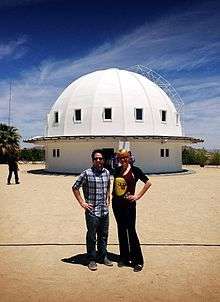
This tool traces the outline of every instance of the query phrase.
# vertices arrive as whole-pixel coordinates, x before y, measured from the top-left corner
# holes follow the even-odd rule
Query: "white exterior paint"
[[[75,141],[46,142],[46,154],[47,170],[51,172],[78,173],[91,166],[91,154],[94,149],[110,148],[114,148],[114,151],[118,151],[119,141],[102,139],[92,141],[91,140]],[[130,143],[130,148],[135,156],[135,164],[139,167],[146,173],[172,172],[181,171],[182,167],[181,155],[182,153],[182,144],[173,142],[163,144],[160,142],[153,142],[151,141],[141,142],[134,141]],[[169,157],[160,158],[160,148],[169,149]],[[60,157],[53,157],[53,149],[60,149]]]
[[[124,70],[114,69],[107,69],[94,72],[81,77],[66,88],[54,104],[48,116],[48,123],[46,131],[46,136],[60,136],[111,135],[134,135],[138,136],[145,135],[165,135],[182,136],[181,123],[176,124],[176,116],[177,112],[174,105],[164,91],[154,83],[143,76],[136,73]],[[105,108],[112,108],[112,121],[104,121],[103,114]],[[135,108],[143,108],[143,121],[135,121]],[[77,123],[73,121],[75,109],[81,109],[82,121]],[[166,122],[161,121],[161,111],[165,109],[167,118]],[[59,119],[58,123],[54,122],[54,113],[58,111]]]
[[[131,148],[132,152],[135,156],[135,163],[139,167],[146,173],[152,173],[173,172],[182,171],[182,144],[169,142],[171,143],[162,144],[159,142],[154,142],[150,141],[148,142],[135,142],[131,143]],[[160,149],[169,149],[169,157],[160,157]]]
[[[91,154],[94,149],[111,148],[118,150],[118,143],[115,141],[105,141],[101,140],[97,141],[95,138],[94,142],[84,140],[80,142],[71,141],[55,142],[48,142],[46,145],[46,153],[47,171],[54,172],[79,173],[83,170],[91,166]],[[53,149],[58,149],[56,148],[60,149],[60,157],[53,157]]]
[[[108,69],[94,72],[81,77],[75,81],[64,90],[53,106],[48,116],[45,137],[37,137],[28,141],[34,143],[44,145],[46,152],[46,160],[47,170],[51,172],[78,173],[91,166],[91,153],[94,149],[113,148],[115,153],[126,141],[136,159],[135,164],[141,168],[145,173],[176,172],[182,170],[182,147],[186,142],[190,144],[190,138],[183,138],[180,120],[177,125],[177,112],[173,103],[164,91],[154,83],[143,76],[130,71],[115,69]],[[112,116],[111,121],[105,121],[103,116],[104,108],[112,108]],[[135,108],[143,108],[143,121],[135,121]],[[76,122],[73,120],[74,112],[81,108],[81,121]],[[161,157],[160,149],[169,149],[169,156]],[[163,122],[161,118],[163,109],[166,113],[166,122]],[[60,157],[53,157],[53,151],[59,149]],[[58,122],[54,123],[55,112],[58,112]]]

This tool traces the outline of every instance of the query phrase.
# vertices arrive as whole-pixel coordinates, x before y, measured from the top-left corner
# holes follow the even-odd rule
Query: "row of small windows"
[[[169,157],[169,149],[160,149],[160,157]],[[60,149],[54,149],[52,150],[53,156],[54,157],[55,157],[59,158],[60,156]]]
[[[112,108],[104,108],[103,115],[103,120],[106,121],[112,121]],[[143,112],[143,108],[135,108],[134,114],[135,116],[135,120],[138,121],[143,121],[144,119]],[[75,109],[74,112],[73,118],[73,122],[78,123],[80,123],[82,120],[82,116],[81,109]],[[166,123],[167,119],[167,111],[165,110],[160,110],[161,120],[161,122]],[[57,110],[55,113],[54,111],[54,122],[55,124],[59,123],[59,114]],[[179,124],[179,115],[177,112],[176,117],[176,124]]]

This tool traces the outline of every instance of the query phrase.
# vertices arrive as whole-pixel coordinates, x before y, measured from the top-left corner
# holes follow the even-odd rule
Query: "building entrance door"
[[[105,162],[104,167],[110,171],[111,173],[112,171],[112,161],[114,154],[114,149],[112,148],[103,148],[102,150],[105,158]]]

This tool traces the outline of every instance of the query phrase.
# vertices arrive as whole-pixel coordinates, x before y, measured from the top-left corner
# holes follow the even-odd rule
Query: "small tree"
[[[191,147],[185,147],[183,150],[182,154],[182,158],[183,164],[189,164],[198,165],[198,164],[203,167],[206,163],[208,159],[208,154],[206,150],[204,149],[195,149]]]
[[[206,164],[208,157],[207,153],[205,149],[200,149],[196,151],[196,156],[198,163],[201,167],[204,167],[205,163]]]
[[[15,155],[17,156],[19,152],[19,144],[21,136],[20,135],[17,128],[0,123],[0,153],[1,159],[6,158],[11,155]]]
[[[184,147],[182,154],[182,160],[183,164],[197,164],[196,155],[196,150],[191,147]]]
[[[212,153],[209,163],[211,165],[220,165],[220,152],[216,152]]]
[[[20,154],[21,160],[32,161],[44,161],[45,159],[45,154],[44,149],[31,148],[29,149],[25,148],[21,150],[21,156]]]

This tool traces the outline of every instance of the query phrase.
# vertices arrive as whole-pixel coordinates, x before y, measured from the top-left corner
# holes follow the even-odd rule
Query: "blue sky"
[[[71,1],[59,0],[55,1],[33,0],[0,0],[0,122],[8,123],[8,105],[10,86],[12,82],[12,98],[11,123],[19,129],[23,139],[38,135],[43,135],[46,115],[60,94],[73,80],[82,75],[98,69],[103,69],[111,67],[128,68],[134,65],[139,64],[146,66],[160,74],[173,85],[185,103],[183,115],[185,135],[204,139],[205,143],[200,146],[210,149],[220,148],[220,1],[215,1],[134,1],[130,4],[126,1],[80,1]]]

